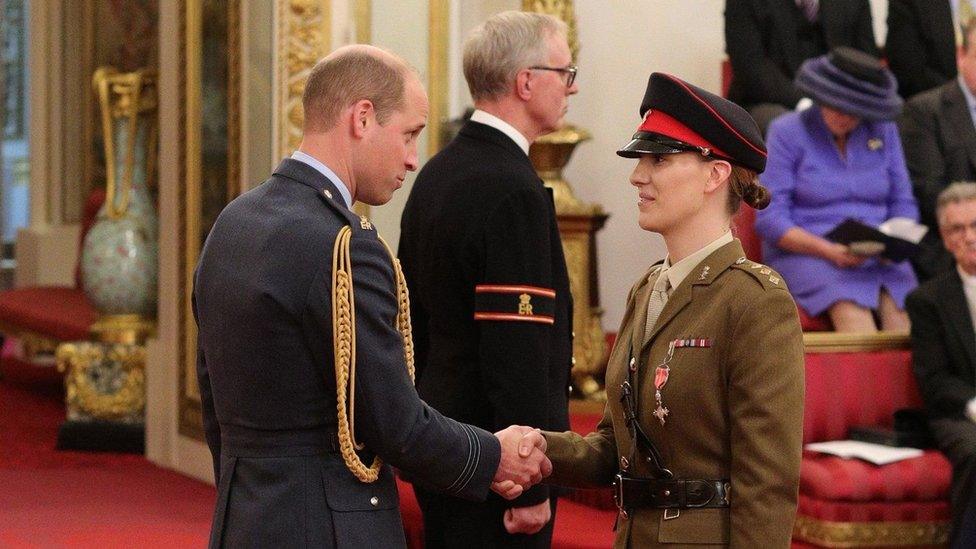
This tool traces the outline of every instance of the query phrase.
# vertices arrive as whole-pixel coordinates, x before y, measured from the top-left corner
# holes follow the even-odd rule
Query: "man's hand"
[[[503,517],[503,523],[507,532],[511,534],[533,534],[538,532],[548,523],[551,518],[551,509],[549,499],[538,504],[527,507],[511,508],[506,511]]]
[[[545,439],[538,430],[527,427],[512,426],[495,433],[501,444],[501,459],[491,488],[505,499],[513,499],[521,495],[524,490],[538,483],[552,473],[552,464],[545,455],[546,445]]]

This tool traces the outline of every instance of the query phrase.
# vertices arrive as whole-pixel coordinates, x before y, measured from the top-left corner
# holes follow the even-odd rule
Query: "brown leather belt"
[[[641,507],[672,509],[707,508],[722,508],[729,507],[729,498],[730,486],[727,480],[654,479],[631,477],[621,473],[616,475],[614,482],[614,499],[618,508],[624,512]]]

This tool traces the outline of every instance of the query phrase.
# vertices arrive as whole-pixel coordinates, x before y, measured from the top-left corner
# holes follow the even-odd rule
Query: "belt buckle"
[[[619,473],[615,475],[613,483],[613,496],[614,502],[617,507],[619,512],[626,518],[628,517],[628,513],[624,506],[624,500],[623,475]]]

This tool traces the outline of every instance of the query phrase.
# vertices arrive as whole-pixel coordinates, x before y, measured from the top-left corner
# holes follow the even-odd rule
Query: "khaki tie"
[[[667,301],[670,284],[667,274],[667,269],[662,269],[659,274],[654,284],[649,298],[645,328],[645,340],[649,338],[654,327]]]

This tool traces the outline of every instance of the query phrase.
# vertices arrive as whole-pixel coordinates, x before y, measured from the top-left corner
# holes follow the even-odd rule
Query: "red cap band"
[[[715,146],[696,132],[668,114],[652,108],[645,115],[644,121],[637,130],[657,133],[665,136],[694,146],[708,148],[716,154],[726,158],[732,157]]]

